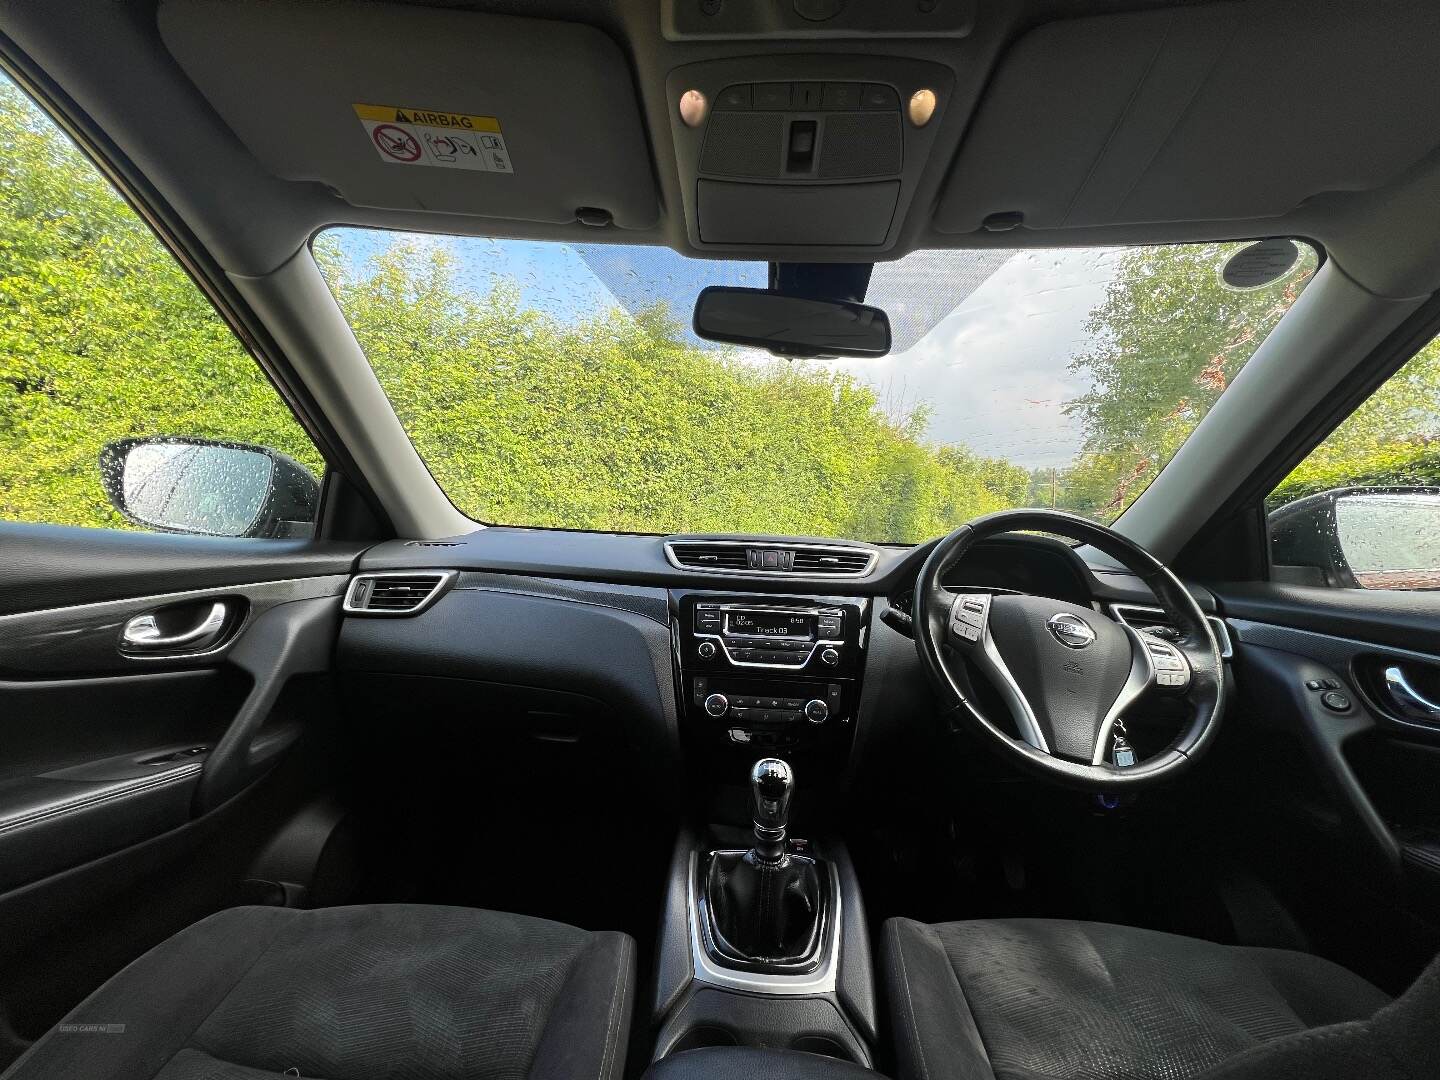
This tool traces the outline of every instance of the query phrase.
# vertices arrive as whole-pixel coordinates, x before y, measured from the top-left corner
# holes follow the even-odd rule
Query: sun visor
[[[933,222],[940,233],[970,233],[995,214],[1034,230],[1148,223],[1261,219],[1284,215],[1318,194],[1369,190],[1386,184],[1440,144],[1440,67],[1433,54],[1440,35],[1440,5],[1390,2],[1356,6],[1260,0],[1081,18],[1042,25],[1021,38],[1002,61],[952,169]]]
[[[659,218],[658,196],[628,66],[612,40],[592,27],[572,23],[380,3],[318,3],[311,0],[164,0],[157,15],[164,42],[202,94],[266,169],[284,179],[325,184],[354,206],[469,215],[534,222],[571,223],[580,207],[605,212],[620,228],[651,228]]]

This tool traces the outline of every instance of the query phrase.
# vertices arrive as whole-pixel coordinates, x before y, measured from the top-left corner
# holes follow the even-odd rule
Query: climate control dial
[[[818,699],[812,699],[805,703],[803,711],[806,719],[815,724],[820,724],[825,722],[829,715],[829,707],[825,701]]]
[[[704,711],[713,718],[719,718],[725,716],[729,708],[729,702],[725,695],[718,693],[713,693],[706,698],[703,704]]]

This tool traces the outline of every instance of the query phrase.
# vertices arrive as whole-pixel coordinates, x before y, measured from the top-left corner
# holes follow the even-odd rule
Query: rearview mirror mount
[[[764,348],[778,356],[803,358],[848,356],[875,357],[887,355],[891,346],[891,331],[888,317],[882,309],[854,302],[799,297],[765,289],[713,286],[703,289],[697,298],[692,323],[695,334],[705,340]]]

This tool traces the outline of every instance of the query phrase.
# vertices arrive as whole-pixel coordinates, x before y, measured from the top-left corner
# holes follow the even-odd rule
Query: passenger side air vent
[[[456,578],[456,571],[419,572],[398,571],[358,575],[352,580],[342,608],[346,613],[377,616],[408,616],[417,614],[429,607]]]
[[[667,550],[670,554],[672,563],[680,567],[705,570],[745,571],[747,567],[746,546],[719,542],[667,543]]]
[[[404,546],[410,547],[427,548],[453,548],[463,546],[465,542],[441,541],[431,541],[411,540],[405,542]]]
[[[677,568],[717,574],[778,575],[814,577],[823,576],[856,578],[866,576],[874,566],[878,553],[867,548],[816,544],[791,544],[780,542],[752,542],[725,540],[697,540],[693,541],[666,541],[665,548],[667,559]]]

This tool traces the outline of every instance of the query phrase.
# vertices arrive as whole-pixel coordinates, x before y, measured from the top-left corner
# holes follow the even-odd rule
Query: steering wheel
[[[1110,792],[1133,789],[1178,775],[1208,747],[1218,727],[1226,690],[1226,676],[1215,632],[1189,592],[1162,562],[1123,535],[1076,515],[1050,510],[1009,510],[974,519],[938,542],[919,572],[914,593],[914,633],[921,662],[938,693],[950,702],[952,711],[1004,755],[1042,776],[1088,790]],[[948,572],[979,542],[1005,532],[1044,531],[1088,544],[1121,562],[1149,587],[1180,635],[1174,642],[1137,631],[1088,607],[1030,595],[951,590],[942,584]],[[1151,693],[1178,696],[1190,706],[1190,718],[1178,736],[1162,752],[1126,765],[1123,717],[1127,710]],[[979,708],[960,660],[969,660],[990,680],[1008,706],[1018,739]]]

